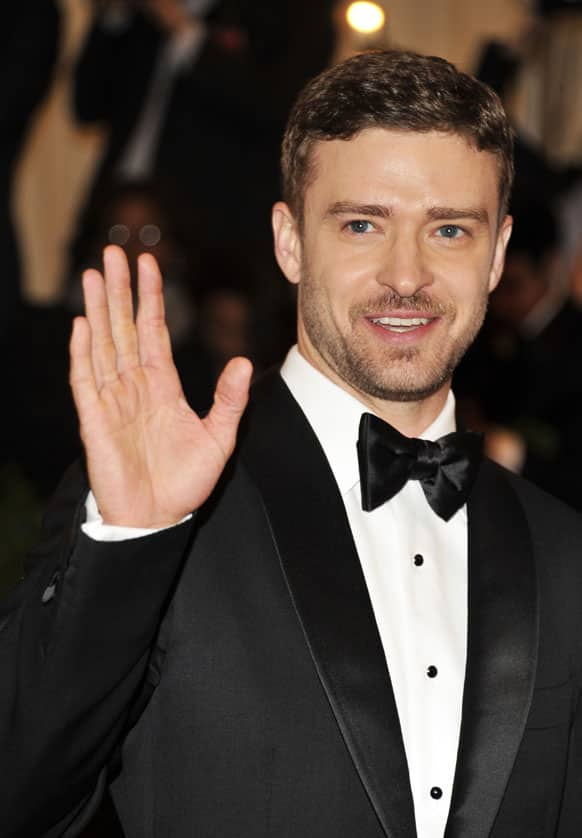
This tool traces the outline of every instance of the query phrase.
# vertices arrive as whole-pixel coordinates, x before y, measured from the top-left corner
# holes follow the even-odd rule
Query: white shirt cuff
[[[85,535],[96,541],[107,542],[115,542],[138,538],[153,534],[183,523],[191,519],[193,514],[188,514],[180,521],[175,524],[158,528],[145,528],[129,527],[105,524],[99,512],[95,498],[90,490],[85,503],[86,521],[80,526]]]

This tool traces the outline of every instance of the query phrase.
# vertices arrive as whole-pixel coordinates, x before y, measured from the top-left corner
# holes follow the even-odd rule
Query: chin
[[[359,382],[358,389],[365,394],[385,401],[402,402],[415,402],[425,400],[439,391],[450,382],[451,375],[444,375],[436,379],[432,380],[424,384],[418,381],[410,382]]]
[[[421,362],[419,352],[407,352],[407,357],[389,358],[384,365],[373,364],[369,358],[354,356],[344,356],[340,365],[336,365],[336,369],[340,375],[351,387],[368,396],[386,401],[405,402],[421,401],[433,395],[450,383],[455,365],[456,356],[439,362],[434,358],[431,363]]]

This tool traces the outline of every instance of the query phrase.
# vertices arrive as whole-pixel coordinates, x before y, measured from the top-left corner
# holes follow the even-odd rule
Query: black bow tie
[[[405,437],[387,423],[373,415],[366,413],[361,417],[357,447],[361,481],[362,507],[365,511],[371,511],[395,495],[410,480],[419,480],[429,504],[440,517],[447,522],[466,501],[476,476],[481,458],[483,442],[481,434],[465,431],[451,433],[434,442]]]

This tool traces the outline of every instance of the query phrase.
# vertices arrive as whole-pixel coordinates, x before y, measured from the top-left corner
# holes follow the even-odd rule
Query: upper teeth
[[[415,326],[425,325],[429,322],[429,318],[411,318],[389,317],[382,317],[380,318],[374,318],[373,322],[378,324],[398,327]]]

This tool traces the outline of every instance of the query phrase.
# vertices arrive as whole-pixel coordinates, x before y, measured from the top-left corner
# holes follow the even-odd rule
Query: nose
[[[426,257],[416,237],[412,234],[402,233],[392,239],[387,245],[377,275],[377,280],[380,285],[390,288],[401,297],[408,297],[412,296],[426,286],[432,283],[433,277],[428,265]]]

